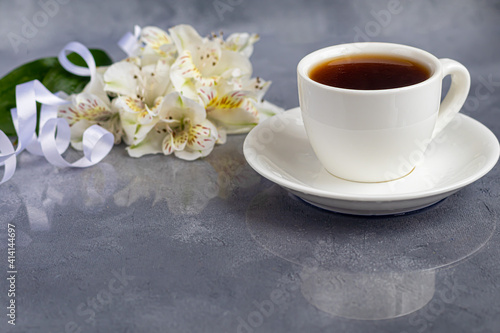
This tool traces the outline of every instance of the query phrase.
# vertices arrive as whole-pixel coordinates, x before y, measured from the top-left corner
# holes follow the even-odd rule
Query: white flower
[[[168,134],[163,141],[163,154],[168,155],[174,153],[176,157],[186,160],[194,160],[208,155],[213,149],[218,139],[218,133],[217,129],[210,121],[205,119],[200,123],[193,125],[188,122],[184,123],[184,128],[180,127]]]
[[[175,154],[176,157],[187,160],[194,160],[201,157],[207,156],[213,149],[215,144],[219,139],[219,135],[217,129],[210,121],[206,119],[206,111],[201,105],[194,101],[181,95],[177,92],[172,92],[165,97],[159,120],[154,127],[144,139],[128,148],[129,156],[137,157],[147,154],[153,154],[161,152],[166,155]]]
[[[78,150],[83,150],[82,140],[83,134],[88,127],[97,124],[109,131],[115,136],[115,144],[121,143],[122,129],[118,111],[113,106],[109,98],[103,88],[104,85],[102,80],[101,69],[97,74],[93,81],[89,82],[81,93],[69,96],[70,104],[62,106],[58,108],[58,116],[65,119],[68,123],[70,127],[71,137],[71,143],[72,147]]]
[[[236,51],[240,53],[249,58],[253,52],[253,44],[258,41],[260,37],[258,34],[238,33],[234,33],[229,36],[223,45],[225,49]]]
[[[238,51],[238,48],[231,45],[232,49],[226,47],[222,39],[218,38],[202,38],[198,34],[191,26],[185,25],[178,25],[169,30],[171,36],[177,48],[179,56],[172,66],[170,75],[171,81],[176,90],[183,93],[183,95],[195,100],[198,99],[197,90],[203,86],[213,86],[217,84],[222,80],[237,78],[251,75],[252,71],[252,67],[248,57]]]
[[[176,47],[168,33],[163,30],[156,27],[149,26],[142,29],[139,40],[140,45],[138,55],[143,65],[154,64],[161,59],[165,60],[170,66],[175,59],[177,51]]]
[[[124,134],[124,140],[127,144],[132,145],[142,141],[148,133],[155,125],[158,120],[158,116],[162,107],[164,95],[168,92],[170,86],[169,73],[170,69],[166,60],[160,59],[156,64],[140,67],[136,60],[130,61],[122,61],[114,64],[104,73],[105,90],[118,95],[113,104],[120,112]]]
[[[225,81],[218,85],[209,87],[201,87],[198,92],[205,106],[208,119],[215,123],[218,127],[223,129],[229,134],[246,133],[261,121],[281,111],[282,110],[269,103],[263,103],[262,98],[271,83],[258,77],[253,79],[246,78],[229,81]]]

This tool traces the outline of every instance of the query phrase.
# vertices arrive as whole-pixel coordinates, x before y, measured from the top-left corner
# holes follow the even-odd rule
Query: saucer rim
[[[329,191],[312,187],[308,187],[286,179],[275,177],[272,172],[267,173],[267,168],[261,168],[259,163],[250,158],[248,153],[251,143],[259,128],[267,127],[272,118],[290,115],[294,117],[301,117],[300,111],[300,107],[296,107],[287,110],[284,112],[267,119],[252,129],[245,139],[243,146],[243,153],[248,164],[258,173],[265,178],[275,183],[288,189],[309,195],[338,200],[353,201],[368,201],[372,202],[381,201],[400,201],[417,199],[440,195],[451,192],[455,192],[481,178],[494,168],[500,157],[500,144],[496,136],[490,129],[480,122],[462,113],[456,115],[462,119],[485,132],[489,139],[488,142],[493,144],[488,160],[485,164],[479,171],[468,177],[445,186],[419,191],[393,195],[383,194],[360,195],[338,192]],[[366,186],[370,186],[373,184],[367,183],[357,183]],[[351,182],[351,181],[341,179],[342,181]]]

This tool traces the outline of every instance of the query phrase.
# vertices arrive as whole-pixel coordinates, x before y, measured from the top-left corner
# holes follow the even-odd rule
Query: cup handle
[[[432,136],[433,138],[446,127],[446,126],[460,110],[464,103],[468,95],[470,87],[470,75],[466,67],[454,60],[444,58],[439,60],[442,66],[442,79],[448,75],[451,75],[451,86],[446,96],[440,106],[438,117]]]

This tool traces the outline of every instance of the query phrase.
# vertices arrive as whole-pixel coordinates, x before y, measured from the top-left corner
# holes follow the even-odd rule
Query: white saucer
[[[444,129],[428,147],[422,162],[407,176],[398,180],[382,183],[360,183],[343,180],[329,174],[322,166],[316,157],[310,145],[303,125],[300,108],[295,108],[268,119],[254,128],[248,135],[244,143],[243,151],[246,159],[252,168],[264,177],[281,186],[311,204],[331,211],[359,215],[386,215],[403,213],[429,206],[447,197],[482,177],[494,167],[500,155],[499,142],[493,133],[478,121],[459,113],[452,123]]]

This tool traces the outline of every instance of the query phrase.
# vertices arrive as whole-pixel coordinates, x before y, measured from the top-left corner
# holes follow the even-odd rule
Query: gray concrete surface
[[[0,332],[375,332],[500,332],[500,234],[498,230],[500,207],[500,169],[498,165],[483,178],[433,207],[402,216],[375,218],[354,217],[326,212],[311,206],[257,175],[246,163],[242,154],[243,135],[230,137],[227,144],[219,147],[206,159],[190,163],[159,155],[132,160],[120,145],[99,165],[83,170],[55,168],[40,158],[24,153],[19,157],[19,168],[13,179],[0,187],[0,268],[7,278],[7,223],[15,224],[17,245],[16,326],[7,324],[9,282],[4,278],[0,283]],[[387,11],[390,1],[252,1],[248,0],[184,1],[61,1],[43,21],[43,1],[0,1],[0,75],[29,60],[56,54],[71,39],[108,50],[116,61],[124,57],[115,42],[135,24],[168,27],[181,23],[191,23],[202,34],[223,30],[226,34],[239,31],[258,32],[261,36],[252,58],[254,73],[274,82],[266,98],[287,109],[298,105],[295,66],[302,56],[320,47],[357,40],[387,41],[414,45],[439,56],[460,60],[470,71],[473,84],[463,112],[484,123],[500,137],[500,1],[490,0],[471,1],[461,0],[433,1],[401,0],[398,13],[381,20],[381,11]],[[37,31],[23,36],[23,25],[40,19]],[[8,37],[15,34],[26,39],[15,47]]]

